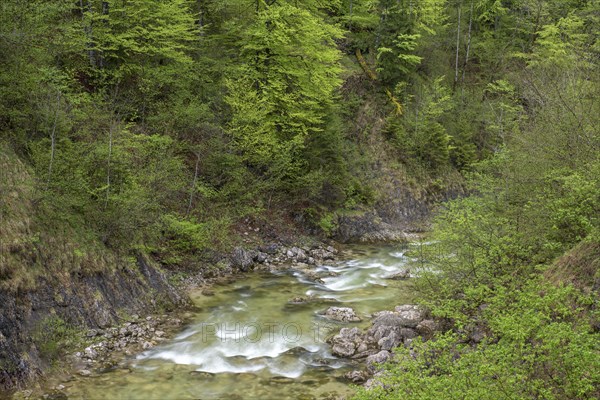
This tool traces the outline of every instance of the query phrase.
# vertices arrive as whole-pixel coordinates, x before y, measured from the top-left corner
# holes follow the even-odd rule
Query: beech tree
[[[342,36],[342,31],[307,11],[287,4],[274,5],[258,13],[253,24],[248,28],[240,42],[242,65],[233,72],[227,84],[229,92],[227,102],[232,109],[233,114],[229,129],[245,158],[263,174],[268,173],[271,178],[289,176],[303,163],[299,156],[309,136],[319,134],[323,131],[325,118],[328,109],[333,103],[335,89],[341,84],[339,60],[341,55],[335,46],[334,40]]]

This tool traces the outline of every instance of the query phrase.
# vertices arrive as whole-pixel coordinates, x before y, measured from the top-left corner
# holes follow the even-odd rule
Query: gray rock
[[[353,309],[348,307],[329,307],[325,313],[325,317],[334,320],[344,322],[357,322],[362,320],[358,317]]]
[[[93,337],[100,336],[102,333],[97,330],[93,329],[91,329],[86,333],[86,337]]]
[[[365,382],[368,378],[368,373],[364,371],[355,370],[344,374],[345,378],[353,382],[354,383],[361,383]]]
[[[412,339],[418,336],[418,334],[414,329],[406,328],[401,328],[399,334],[400,332],[400,337],[405,340],[408,339]]]
[[[254,254],[251,252],[246,250],[241,247],[235,247],[232,254],[230,258],[232,266],[233,266],[244,272],[249,270],[253,264]]]
[[[306,278],[314,282],[319,283],[324,283],[324,282],[319,276],[317,272],[308,270],[303,271],[303,272]]]
[[[358,354],[362,354],[368,351],[369,349],[369,347],[366,342],[360,342],[358,346],[356,350],[356,351]]]
[[[374,325],[369,329],[367,333],[373,337],[375,341],[378,341],[385,337],[390,336],[392,332],[398,331],[402,328],[398,325],[392,323],[387,320],[385,322],[380,324]]]
[[[378,370],[381,364],[389,360],[392,356],[390,352],[386,350],[382,350],[375,354],[368,357],[366,361],[368,371],[374,372]]]
[[[342,328],[338,336],[349,339],[354,341],[362,339],[360,330],[356,327],[352,328]]]
[[[85,357],[89,358],[90,359],[94,359],[98,357],[98,353],[92,346],[85,348],[84,353]]]
[[[355,343],[349,340],[338,340],[334,345],[332,349],[332,354],[342,357],[350,357],[356,352],[356,347]]]
[[[291,250],[295,253],[295,257],[297,261],[302,262],[306,262],[308,259],[308,257],[305,251],[301,249],[295,247]]]
[[[142,348],[145,350],[151,349],[151,348],[155,346],[150,342],[146,341],[142,344]]]
[[[403,305],[395,307],[395,313],[397,314],[401,321],[400,325],[411,328],[415,328],[421,321],[425,319],[426,315],[422,308],[417,305]]]
[[[358,345],[362,340],[362,336],[358,328],[342,328],[338,334],[332,337],[328,342],[333,346],[332,351],[333,354],[342,357],[350,357],[355,354]]]
[[[268,256],[266,253],[262,252],[258,252],[258,253],[256,257],[256,262],[261,263],[261,264],[266,262],[268,258]]]
[[[396,280],[405,280],[409,278],[410,278],[410,270],[408,269],[406,269],[387,277],[387,279]]]
[[[295,297],[291,299],[290,298],[289,303],[296,304],[302,304],[307,302],[308,300],[307,298],[303,297]]]
[[[378,345],[382,350],[386,350],[389,351],[396,347],[401,343],[402,343],[402,337],[398,334],[396,332],[392,332],[387,336],[382,338],[378,341]]]
[[[417,326],[415,330],[419,333],[418,334],[427,338],[430,338],[437,329],[438,331],[438,326],[436,322],[433,320],[429,319],[421,321]]]
[[[377,318],[377,317],[385,315],[390,315],[395,313],[392,311],[387,310],[383,310],[383,311],[374,312],[371,317],[373,318]]]
[[[92,374],[91,371],[90,371],[86,369],[81,369],[83,370],[78,371],[78,374],[82,376],[87,377],[91,375]]]

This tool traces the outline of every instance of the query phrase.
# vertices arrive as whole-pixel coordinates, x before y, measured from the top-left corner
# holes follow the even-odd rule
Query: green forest
[[[366,211],[385,196],[382,176],[396,176],[405,186],[437,196],[459,186],[463,195],[438,207],[427,236],[435,243],[425,255],[432,268],[417,279],[418,301],[452,328],[411,349],[401,349],[371,390],[358,389],[358,399],[594,399],[600,395],[600,2],[588,0],[2,0],[0,8],[0,289],[15,293],[33,289],[45,274],[93,273],[118,258],[144,253],[173,270],[189,268],[194,259],[232,248],[241,240],[241,220],[301,221],[315,236],[333,236],[338,216]],[[482,336],[476,345],[468,340],[476,330]],[[35,257],[42,247],[54,256]]]

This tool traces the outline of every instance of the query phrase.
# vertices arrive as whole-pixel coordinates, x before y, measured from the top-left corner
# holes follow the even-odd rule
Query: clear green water
[[[65,391],[70,398],[97,399],[337,399],[350,397],[354,390],[341,376],[354,368],[352,362],[338,359],[331,354],[325,339],[344,326],[366,326],[371,313],[411,301],[410,281],[396,281],[385,278],[410,266],[414,261],[404,255],[407,245],[394,247],[354,247],[343,250],[342,260],[317,268],[323,283],[312,281],[292,265],[287,271],[251,273],[230,284],[214,287],[214,296],[205,296],[198,292],[191,295],[199,310],[192,321],[175,337],[150,350],[128,359],[117,368],[98,375],[69,382]],[[319,315],[330,306],[353,307],[364,322],[350,324],[335,323]],[[311,297],[310,302],[297,304],[289,301],[296,297]]]

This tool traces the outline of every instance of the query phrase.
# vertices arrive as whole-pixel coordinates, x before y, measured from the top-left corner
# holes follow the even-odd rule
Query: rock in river
[[[357,316],[355,311],[351,308],[347,307],[329,307],[325,313],[325,317],[334,320],[342,322],[358,322],[362,320]]]

